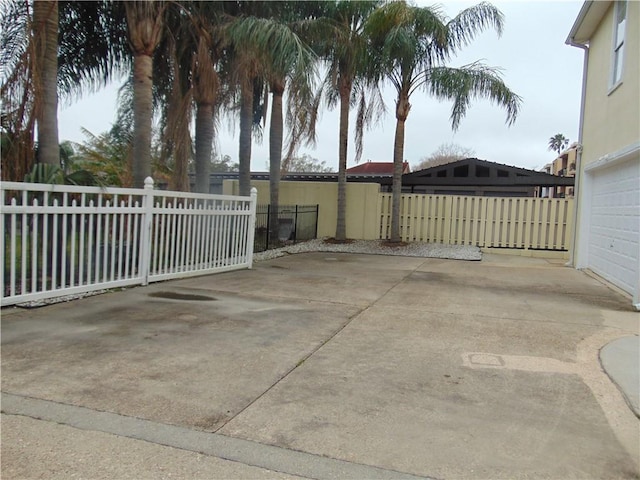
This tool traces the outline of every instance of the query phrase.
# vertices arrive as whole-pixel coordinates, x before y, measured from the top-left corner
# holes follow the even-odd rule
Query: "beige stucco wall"
[[[319,205],[318,232],[318,238],[335,236],[337,217],[337,183],[327,182],[307,182],[281,181],[280,186],[280,195],[279,199],[281,204]],[[368,183],[347,183],[347,237],[355,239],[379,239],[378,201],[379,185]],[[269,204],[269,181],[252,181],[251,185],[258,189],[258,204]],[[223,194],[238,195],[238,180],[225,180],[223,184]]]
[[[589,51],[586,98],[584,116],[582,166],[596,161],[605,154],[614,152],[637,141],[640,136],[640,2],[628,1],[628,8],[622,83],[612,91],[610,84],[612,65],[613,29],[615,6],[613,1],[589,43]]]
[[[607,154],[612,159],[623,150],[631,150],[640,140],[640,1],[627,1],[627,18],[622,82],[612,90],[611,82],[615,2],[610,2],[609,7],[589,41],[588,62],[586,77],[586,97],[584,103],[584,118],[582,128],[582,141],[583,149],[579,164],[578,203],[572,264],[578,268],[589,267],[588,248],[590,233],[591,200],[593,179],[598,170],[593,164],[590,170],[589,165],[597,162],[601,168],[612,163],[599,161]],[[636,154],[635,162],[640,166],[640,159]]]

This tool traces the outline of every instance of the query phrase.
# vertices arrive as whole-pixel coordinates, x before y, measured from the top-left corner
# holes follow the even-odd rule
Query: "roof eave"
[[[583,4],[571,29],[565,43],[569,45],[587,45],[592,36],[609,7],[612,1],[601,1],[587,0]]]

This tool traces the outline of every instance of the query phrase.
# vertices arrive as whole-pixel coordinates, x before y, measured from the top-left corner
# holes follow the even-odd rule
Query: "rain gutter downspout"
[[[577,236],[579,201],[581,178],[581,169],[583,146],[583,137],[587,79],[587,74],[589,51],[589,46],[584,43],[579,43],[574,40],[575,36],[575,25],[565,43],[568,45],[582,49],[584,53],[582,86],[580,111],[579,118],[578,145],[576,153],[576,173],[574,189],[574,195],[575,203],[573,215],[573,227],[569,259],[566,265],[576,267],[575,257]],[[579,21],[583,19],[590,6],[591,2],[588,2],[581,11]]]

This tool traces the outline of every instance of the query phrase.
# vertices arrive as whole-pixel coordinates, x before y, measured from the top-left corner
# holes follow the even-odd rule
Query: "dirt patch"
[[[389,240],[384,240],[380,242],[380,245],[384,247],[391,248],[405,247],[409,245],[407,242],[403,242],[401,241],[397,242],[393,242]]]
[[[351,244],[355,242],[355,240],[354,239],[350,239],[338,240],[333,237],[329,238],[323,239],[323,243],[328,244],[340,245],[343,244]]]

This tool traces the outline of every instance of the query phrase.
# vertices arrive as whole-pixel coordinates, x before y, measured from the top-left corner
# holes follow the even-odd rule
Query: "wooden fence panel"
[[[449,243],[463,245],[472,245],[477,243],[479,239],[483,238],[486,226],[486,202],[484,197],[462,196],[451,196],[451,216],[450,239]]]
[[[546,199],[527,197],[488,197],[402,194],[400,220],[402,240],[487,247],[568,251],[572,229],[574,199]],[[380,239],[390,239],[391,209],[392,194],[382,193],[379,198]]]

